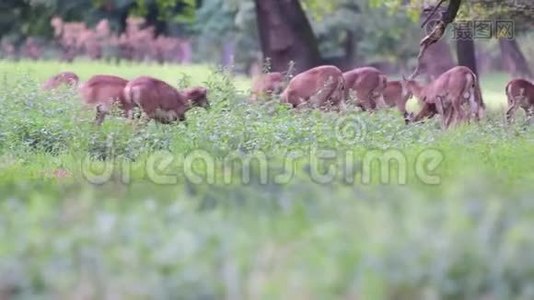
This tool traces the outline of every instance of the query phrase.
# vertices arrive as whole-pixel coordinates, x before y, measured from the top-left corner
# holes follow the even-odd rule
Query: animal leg
[[[511,104],[506,112],[506,119],[508,124],[511,124],[513,120],[513,117],[518,107],[517,101],[516,103],[514,99],[510,99],[511,103],[510,101]]]
[[[388,107],[386,103],[382,92],[377,92],[375,91],[370,93],[370,97],[375,105],[376,108],[379,109],[383,109]]]
[[[463,110],[462,105],[462,103],[458,101],[463,98],[459,97],[457,98],[452,100],[451,111],[452,109],[454,116],[455,114],[454,123],[452,123],[456,126],[462,123],[466,120],[466,117]]]
[[[480,113],[479,115],[480,108],[476,100],[475,93],[475,89],[473,88],[471,88],[469,92],[469,99],[470,111],[471,115],[469,119],[473,118],[476,120],[475,121],[479,122],[481,118]]]
[[[102,105],[97,105],[96,108],[96,112],[95,119],[94,121],[95,125],[100,126],[103,122],[108,112],[108,110]]]
[[[435,100],[436,109],[437,113],[441,116],[441,125],[442,129],[446,129],[447,123],[446,117],[445,114],[445,110],[442,97],[441,96],[437,96]]]

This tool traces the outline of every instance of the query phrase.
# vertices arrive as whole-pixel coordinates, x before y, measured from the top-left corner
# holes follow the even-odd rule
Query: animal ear
[[[197,99],[202,97],[206,97],[208,91],[206,88],[202,87],[197,87],[190,89],[188,93],[190,99]]]
[[[198,88],[198,91],[199,95],[203,96],[203,97],[207,96],[208,90],[207,88],[201,87],[202,88]]]

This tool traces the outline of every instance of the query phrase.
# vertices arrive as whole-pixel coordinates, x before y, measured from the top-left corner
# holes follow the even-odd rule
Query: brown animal
[[[345,98],[348,102],[350,98],[350,90],[354,91],[356,94],[356,105],[363,109],[365,111],[371,111],[377,108],[382,108],[386,107],[384,100],[383,93],[387,83],[387,77],[379,70],[373,67],[363,67],[354,69],[343,74],[346,86]]]
[[[396,80],[394,81],[388,81],[385,88],[383,92],[384,101],[387,107],[396,107],[403,115],[405,119],[406,123],[409,123],[412,113],[408,113],[406,109],[406,105],[411,95],[403,90],[403,86],[402,81]],[[424,106],[424,102],[418,98],[417,99],[421,108]]]
[[[508,102],[508,109],[506,115],[507,122],[511,122],[516,111],[519,107],[523,109],[527,116],[529,122],[534,115],[534,83],[531,82],[525,79],[514,79],[509,82],[506,87],[505,91],[507,96]]]
[[[310,69],[297,75],[291,80],[281,96],[283,103],[288,103],[295,107],[301,107],[305,105],[310,105],[313,107],[320,107],[324,109],[331,108],[339,109],[343,102],[343,99],[345,86],[342,72],[335,66],[326,65]]]
[[[195,106],[208,108],[209,104],[207,97],[207,89],[198,87],[187,89],[181,92],[170,85],[160,80],[151,77],[143,76],[129,82],[124,89],[125,100],[132,105],[139,106],[149,118],[161,123],[170,123],[177,120],[184,121],[186,111]]]
[[[396,107],[401,113],[406,114],[406,104],[410,96],[403,92],[403,87],[402,82],[397,80],[398,81],[388,81],[384,90],[383,95],[386,106],[391,107]]]
[[[442,116],[442,127],[447,128],[454,124],[458,124],[465,121],[470,121],[473,116],[478,122],[483,116],[485,107],[477,77],[469,68],[462,66],[458,66],[452,68],[427,85],[423,86],[413,80],[409,80],[403,79],[404,89],[405,93],[410,97],[414,95],[425,103],[413,121],[417,122],[425,118],[438,114]],[[470,107],[470,112],[466,115],[463,109],[464,104]]]
[[[60,73],[55,75],[51,77],[42,85],[42,89],[47,91],[55,89],[62,85],[69,86],[77,86],[79,82],[79,78],[75,73],[71,72],[62,72]]]
[[[133,107],[130,103],[126,102],[124,96],[123,91],[128,82],[128,80],[112,75],[95,75],[87,81],[83,83],[79,90],[82,97],[85,103],[96,108],[95,124],[99,125],[104,121],[105,117],[116,103],[117,103],[124,113],[124,117],[130,117],[131,111]]]
[[[284,79],[284,75],[279,72],[270,72],[272,73],[261,74],[255,77],[253,81],[252,94],[252,100],[256,101],[262,98],[269,97],[275,94],[279,94],[283,91]]]
[[[181,92],[184,97],[188,103],[189,107],[197,107],[210,108],[210,104],[207,98],[208,90],[207,88],[203,87],[191,87],[189,88],[183,89]]]

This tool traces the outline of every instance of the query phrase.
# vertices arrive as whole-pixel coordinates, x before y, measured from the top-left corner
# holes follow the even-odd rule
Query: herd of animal
[[[344,105],[350,103],[366,111],[373,111],[381,108],[396,107],[404,116],[406,123],[417,122],[440,115],[442,127],[447,128],[453,125],[473,120],[479,121],[484,117],[485,107],[478,78],[468,67],[456,66],[445,72],[425,86],[411,78],[399,80],[388,80],[387,76],[378,69],[371,67],[361,67],[344,73],[334,66],[321,66],[304,72],[296,76],[287,83],[283,74],[278,72],[274,72],[263,74],[254,80],[252,92],[254,100],[279,94],[282,102],[288,103],[295,107],[308,106],[342,110]],[[506,113],[506,120],[511,121],[516,110],[521,107],[530,119],[534,114],[534,84],[527,79],[513,79],[506,86],[505,91],[508,102],[508,109]],[[407,112],[406,104],[414,95],[420,105],[420,111],[415,116]]]
[[[81,84],[78,76],[72,72],[62,72],[52,77],[43,84],[43,90],[53,90],[63,85],[76,86],[80,95],[86,104],[96,108],[95,124],[100,125],[115,104],[121,109],[125,117],[133,118],[133,108],[138,107],[149,118],[161,123],[169,123],[179,120],[184,120],[186,111],[193,107],[209,107],[207,96],[208,90],[204,87],[195,87],[179,90],[161,80],[147,76],[142,76],[129,81],[121,77],[110,75],[95,75],[85,82]]]
[[[481,120],[484,116],[485,108],[478,78],[469,68],[461,66],[453,67],[429,83],[424,85],[412,79],[389,80],[384,73],[373,67],[360,67],[344,73],[335,66],[325,65],[305,71],[288,80],[284,74],[277,72],[266,73],[256,77],[253,82],[251,100],[256,101],[277,96],[285,103],[295,108],[309,107],[326,110],[343,111],[348,103],[370,112],[387,107],[396,107],[404,116],[406,123],[417,122],[439,115],[443,129],[462,123]],[[149,118],[161,123],[167,123],[184,120],[186,111],[195,106],[207,108],[209,104],[207,97],[208,90],[204,87],[195,87],[179,90],[165,82],[152,77],[142,76],[130,81],[116,76],[108,75],[96,75],[80,85],[78,76],[71,72],[63,72],[52,77],[44,83],[43,89],[48,90],[54,89],[62,85],[78,86],[79,93],[86,104],[96,107],[95,123],[101,124],[114,105],[119,105],[125,117],[132,118],[132,108],[138,107]],[[505,89],[508,101],[507,120],[511,121],[516,110],[521,107],[530,119],[534,114],[534,84],[526,79],[514,79],[508,83]],[[416,115],[407,112],[406,102],[414,96],[418,99],[420,110]]]
[[[357,68],[344,73],[334,66],[321,66],[302,73],[296,76],[284,87],[283,76],[279,73],[270,73],[263,75],[254,82],[253,93],[255,98],[281,93],[282,101],[297,107],[305,105],[310,105],[327,108],[342,109],[343,105],[351,103],[365,111],[373,111],[380,108],[395,107],[404,115],[406,122],[417,121],[432,117],[437,114],[441,115],[443,127],[474,119],[479,120],[483,115],[485,107],[476,75],[469,69],[461,66],[450,69],[428,85],[423,86],[414,80],[409,79],[390,81],[384,73],[374,67],[367,67]],[[406,103],[413,95],[417,98],[422,110],[415,117],[407,112]],[[468,112],[463,111],[465,106],[469,108]]]

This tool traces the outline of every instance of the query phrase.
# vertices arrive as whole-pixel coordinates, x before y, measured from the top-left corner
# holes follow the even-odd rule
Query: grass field
[[[82,62],[67,66],[53,63],[0,62],[4,79],[0,86],[0,289],[0,294],[17,298],[220,299],[534,299],[534,203],[531,198],[534,192],[534,130],[520,116],[512,126],[504,126],[502,116],[506,75],[498,74],[482,77],[483,93],[490,110],[484,123],[441,132],[436,121],[406,127],[397,111],[368,114],[348,111],[341,115],[311,111],[297,113],[275,103],[249,104],[246,99],[248,80],[200,66],[157,66],[131,65],[115,66]],[[51,74],[66,69],[73,70],[85,79],[95,73],[112,73],[130,78],[146,73],[175,83],[203,83],[210,88],[211,110],[196,109],[187,114],[187,123],[165,126],[128,121],[111,116],[100,129],[92,125],[93,112],[83,107],[72,90],[48,94],[39,91],[39,83]]]

